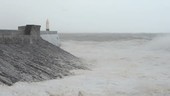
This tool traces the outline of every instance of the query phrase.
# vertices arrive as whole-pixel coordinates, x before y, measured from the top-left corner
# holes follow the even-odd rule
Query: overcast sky
[[[0,0],[0,29],[16,29],[18,25],[33,24],[39,24],[42,26],[41,30],[45,30],[45,22],[48,17],[50,24],[50,30],[57,30],[60,32],[170,32],[170,0]]]

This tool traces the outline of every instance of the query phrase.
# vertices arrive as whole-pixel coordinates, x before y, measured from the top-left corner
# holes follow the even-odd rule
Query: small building
[[[0,43],[3,44],[18,43],[30,43],[30,44],[35,42],[39,40],[40,38],[41,40],[40,33],[40,27],[42,26],[38,25],[28,25],[24,26],[20,26],[19,25],[18,30],[0,30]]]
[[[21,34],[24,35],[32,37],[32,39],[39,39],[40,37],[40,27],[42,26],[38,25],[28,25],[24,26],[20,26],[18,27],[18,31],[21,31]]]

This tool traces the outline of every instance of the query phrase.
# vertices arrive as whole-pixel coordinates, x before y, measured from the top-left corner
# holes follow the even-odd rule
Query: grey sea
[[[83,33],[79,34],[75,33],[63,33],[59,35],[61,44],[60,48],[61,48],[67,51],[81,59],[88,67],[91,70],[71,70],[74,75],[59,79],[49,80],[44,82],[28,83],[24,82],[20,82],[10,87],[4,86],[0,86],[0,96],[170,96],[170,43],[170,35],[163,33],[155,33],[157,34],[149,33],[142,33],[138,34],[132,33],[102,33],[98,34],[94,33]],[[47,36],[43,36],[44,39],[52,43],[57,45],[58,43],[56,35],[51,34]]]
[[[145,39],[150,40],[154,38],[155,37],[170,35],[169,33],[61,33],[59,34],[61,41],[71,40],[80,41],[107,41],[120,40],[124,40],[139,39]]]

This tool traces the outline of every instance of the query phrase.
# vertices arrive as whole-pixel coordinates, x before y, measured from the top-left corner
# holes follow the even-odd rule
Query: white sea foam
[[[161,36],[154,39],[150,42],[148,43],[150,47],[151,46],[153,50],[157,50],[160,51],[158,50],[163,51],[170,51],[170,43],[169,45],[170,39],[170,35],[165,35],[167,36]]]
[[[166,51],[169,50],[169,37],[163,37],[159,39],[155,39],[151,41],[141,39],[141,40],[116,41],[104,42],[82,41],[68,41],[62,42],[62,48],[81,58],[90,65],[89,66],[92,70],[85,71],[79,70],[73,72],[78,75],[66,77],[64,79],[52,80],[42,82],[32,83],[22,83],[20,82],[10,87],[4,86],[0,86],[0,96],[78,96],[78,93],[80,93],[84,96],[170,96],[170,70],[169,72],[170,66],[170,51]]]

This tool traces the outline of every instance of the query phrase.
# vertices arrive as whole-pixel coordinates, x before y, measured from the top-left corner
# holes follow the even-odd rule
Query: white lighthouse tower
[[[47,18],[46,23],[46,31],[50,31],[49,26],[49,20]]]

